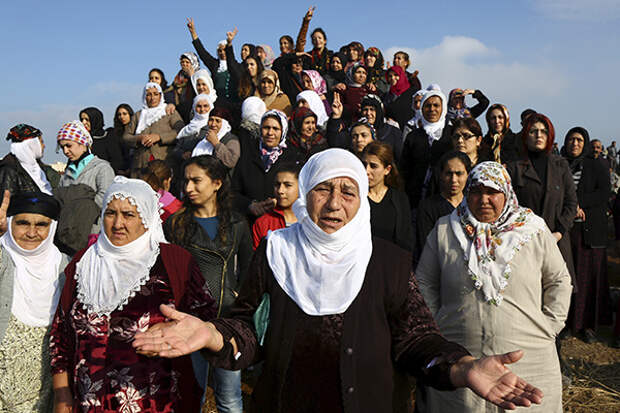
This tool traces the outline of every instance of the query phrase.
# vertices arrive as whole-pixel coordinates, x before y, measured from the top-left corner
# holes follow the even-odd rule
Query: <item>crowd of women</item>
[[[562,332],[595,342],[597,326],[613,323],[607,276],[608,212],[614,205],[620,221],[620,202],[612,203],[609,167],[592,154],[588,130],[576,126],[566,133],[561,156],[552,153],[556,133],[550,118],[529,108],[521,114],[521,132],[512,132],[508,108],[474,89],[455,89],[446,95],[437,83],[424,87],[406,52],[396,52],[391,67],[379,49],[353,42],[334,52],[327,48],[327,35],[320,27],[311,31],[312,50],[304,49],[314,8],[308,9],[296,40],[282,35],[278,58],[268,45],[242,44],[239,61],[232,46],[238,29],[228,32],[213,56],[202,44],[192,18],[186,21],[195,51],[183,52],[172,84],[157,67],[149,71],[138,112],[125,103],[116,108],[113,127],[105,129],[103,113],[90,106],[60,128],[56,140],[68,162],[61,173],[42,163],[44,146],[41,130],[22,123],[9,130],[10,152],[0,162],[0,305],[0,412],[198,412],[211,382],[219,412],[242,412],[241,370],[263,361],[251,406],[252,411],[403,412],[411,409],[408,375],[417,376],[416,411],[501,411],[523,406],[543,412],[562,412],[562,386],[558,338]],[[486,134],[476,119],[486,111]]]

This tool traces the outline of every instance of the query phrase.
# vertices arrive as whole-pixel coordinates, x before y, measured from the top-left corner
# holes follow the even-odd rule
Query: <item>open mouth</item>
[[[328,225],[333,226],[341,224],[343,221],[342,219],[334,217],[323,217],[319,220],[324,223]]]

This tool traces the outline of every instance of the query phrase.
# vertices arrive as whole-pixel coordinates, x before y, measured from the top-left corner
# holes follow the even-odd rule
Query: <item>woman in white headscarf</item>
[[[419,123],[420,127],[409,133],[404,142],[401,157],[401,172],[406,185],[406,191],[413,209],[417,209],[419,202],[429,196],[432,170],[441,156],[452,148],[451,140],[452,128],[446,121],[447,107],[447,100],[444,94],[438,89],[433,89],[425,91],[421,103],[421,115]]]
[[[215,315],[214,302],[196,263],[188,252],[179,247],[166,242],[161,225],[158,196],[145,181],[116,177],[106,194],[101,219],[103,223],[97,242],[85,250],[80,251],[65,270],[67,279],[54,320],[51,335],[51,361],[57,409],[69,409],[86,412],[113,411],[197,411],[199,403],[189,357],[171,363],[138,355],[130,349],[134,334],[164,320],[158,308],[159,304],[166,303],[181,307],[206,320]]]
[[[10,141],[10,152],[0,162],[0,199],[2,199],[2,194],[6,189],[11,193],[39,191],[50,194],[53,188],[57,186],[60,175],[50,167],[41,162],[45,145],[44,145],[41,131],[33,126],[22,124],[12,127],[6,138]]]
[[[539,412],[562,412],[562,389],[560,367],[554,339],[562,329],[568,312],[572,290],[570,275],[555,238],[543,220],[529,209],[519,206],[508,172],[500,163],[482,162],[473,169],[469,176],[462,203],[449,216],[441,217],[428,238],[415,274],[425,300],[445,337],[462,345],[475,357],[522,348],[526,354],[511,370],[542,390],[545,395],[544,403],[531,410]],[[462,411],[475,412],[497,412],[496,407],[477,397],[467,388],[444,394],[428,388],[425,397],[416,397],[416,401],[424,404],[428,412]]]
[[[326,127],[326,125],[329,118],[326,112],[325,107],[320,97],[315,91],[306,90],[299,93],[296,98],[297,105],[306,107],[313,111],[317,117],[317,124],[323,131]]]
[[[227,167],[229,171],[235,167],[240,156],[241,150],[239,140],[231,131],[232,129],[230,124],[232,117],[230,111],[224,108],[219,107],[210,112],[208,124],[201,131],[199,136],[201,139],[192,151],[192,157],[203,155],[212,155],[221,161]]]
[[[267,110],[264,101],[256,96],[250,96],[243,101],[241,108],[241,120],[239,134],[240,141],[244,144],[248,142],[257,142],[260,138],[260,122],[263,115]]]
[[[135,149],[133,157],[132,169],[140,169],[145,167],[150,160],[155,159],[166,160],[170,154],[171,148],[176,142],[176,137],[185,124],[176,110],[170,115],[166,114],[166,105],[160,85],[149,81],[145,86],[142,98],[143,104],[142,109],[136,112],[127,126],[123,135],[123,140],[127,146]]]
[[[53,243],[60,206],[52,196],[39,192],[23,192],[10,198],[10,206],[7,213],[8,197],[0,208],[0,220],[7,221],[6,233],[0,238],[0,306],[3,310],[0,314],[0,397],[0,411],[13,412],[22,411],[48,413],[53,407],[53,397],[49,355],[49,331],[64,282],[63,270],[69,260]]]
[[[508,408],[540,401],[542,394],[509,371],[503,364],[515,362],[523,355],[519,352],[491,356],[476,360],[461,346],[449,342],[441,336],[418,290],[410,269],[411,255],[381,239],[371,237],[368,180],[362,163],[352,154],[341,149],[329,149],[311,157],[299,175],[300,196],[293,207],[299,223],[273,232],[258,247],[247,279],[228,318],[206,323],[165,306],[161,308],[175,323],[162,326],[162,330],[137,335],[133,345],[140,351],[153,351],[164,357],[175,357],[203,347],[203,354],[211,363],[227,368],[240,369],[261,358],[265,360],[261,377],[253,392],[253,411],[280,411],[313,412],[320,411],[391,412],[394,366],[401,367],[432,385],[444,389],[468,386],[499,405]]]

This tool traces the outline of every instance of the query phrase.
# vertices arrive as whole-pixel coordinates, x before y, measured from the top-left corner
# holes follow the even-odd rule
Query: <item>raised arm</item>
[[[306,40],[309,24],[313,16],[313,14],[316,8],[315,6],[311,6],[306,13],[302,21],[302,24],[299,31],[296,41],[296,45],[295,50],[298,52],[303,52],[305,48]]]
[[[218,59],[211,55],[204,47],[196,32],[195,25],[193,18],[187,18],[187,22],[186,24],[192,38],[192,43],[197,53],[200,58],[211,72],[215,73],[219,64]]]

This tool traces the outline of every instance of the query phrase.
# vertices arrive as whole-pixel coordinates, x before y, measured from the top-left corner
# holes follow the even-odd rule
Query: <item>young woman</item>
[[[319,152],[322,150],[327,149],[328,145],[327,141],[323,135],[319,132],[317,122],[317,115],[310,109],[303,106],[298,106],[293,112],[289,121],[289,140],[290,144],[304,154],[306,160],[315,153]]]
[[[409,251],[413,250],[413,233],[411,225],[410,207],[405,193],[400,189],[401,185],[391,146],[381,142],[372,142],[363,149],[362,160],[366,168],[369,184],[368,198],[370,205],[372,234],[376,236],[387,240]]]
[[[454,149],[467,155],[470,159],[472,166],[487,159],[482,159],[479,155],[482,138],[482,133],[480,125],[474,118],[462,118],[454,121],[453,124],[454,129],[451,137],[451,141]]]
[[[355,64],[350,65],[346,72],[346,85],[336,85],[335,90],[341,95],[341,99],[345,109],[345,117],[352,119],[355,121],[360,117],[359,108],[362,100],[370,91],[366,84],[367,82],[367,70],[363,64],[359,62],[353,63]]]
[[[160,85],[164,94],[164,98],[165,102],[170,104],[174,104],[175,100],[174,95],[174,90],[172,86],[173,85],[169,85],[162,70],[158,68],[153,68],[149,73],[148,77],[148,81],[156,83]]]
[[[378,94],[380,96],[384,96],[388,91],[389,87],[385,78],[384,61],[383,55],[379,49],[375,47],[369,47],[364,53],[364,63],[368,70],[368,85],[372,93]]]
[[[188,160],[184,166],[185,196],[182,208],[165,222],[164,232],[168,240],[187,249],[196,260],[217,305],[217,316],[225,316],[233,303],[250,262],[252,247],[249,229],[243,217],[232,212],[230,185],[227,168],[215,156],[203,155]],[[214,368],[212,372],[214,376],[214,388],[217,407],[221,412],[224,406],[231,406],[231,411],[242,413],[241,372]],[[192,354],[192,360],[197,381],[206,390],[209,365],[199,352]]]
[[[514,132],[510,129],[510,115],[508,109],[503,104],[492,104],[486,112],[486,119],[488,127],[488,132],[484,137],[482,143],[482,151],[485,158],[504,164],[514,161],[519,160],[520,148],[521,142],[517,142],[517,137]],[[527,135],[527,131],[523,134]]]
[[[123,166],[121,170],[115,172],[119,175],[128,175],[132,160],[132,155],[130,150],[124,143],[122,138],[124,133],[125,128],[130,122],[134,112],[130,105],[123,102],[122,104],[118,105],[115,111],[114,120],[114,126],[107,129],[107,132],[111,139],[116,139],[119,143],[123,153]]]
[[[109,162],[116,174],[124,168],[124,158],[121,141],[114,136],[110,136],[104,128],[104,120],[103,113],[98,109],[94,107],[88,107],[79,112],[79,118],[82,123],[93,139],[93,144],[91,148],[91,152],[100,158]]]
[[[159,196],[159,201],[162,205],[161,214],[160,214],[162,222],[166,222],[167,218],[181,208],[182,204],[180,201],[169,192],[172,181],[172,170],[163,160],[153,160],[148,163],[147,167],[143,169],[140,179],[148,183]]]
[[[298,182],[299,172],[301,168],[299,164],[291,163],[286,163],[279,166],[276,175],[274,182],[274,195],[276,202],[275,207],[256,220],[252,227],[253,249],[257,248],[263,238],[267,235],[269,231],[284,228],[298,221],[293,210],[293,205],[298,197]]]

